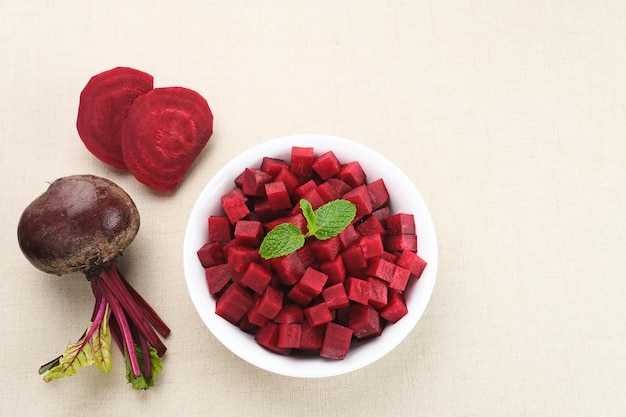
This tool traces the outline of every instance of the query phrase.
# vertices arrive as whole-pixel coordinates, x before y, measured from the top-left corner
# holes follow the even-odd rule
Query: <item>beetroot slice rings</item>
[[[87,149],[101,161],[117,169],[127,169],[138,181],[155,190],[165,192],[173,191],[186,174],[212,135],[213,127],[213,115],[207,102],[198,92],[182,87],[155,88],[152,75],[129,67],[117,67],[92,77],[81,93],[76,125],[80,137]]]
[[[92,77],[81,92],[76,126],[80,137],[87,149],[96,157],[103,162],[115,168],[122,169],[126,168],[122,155],[121,138],[122,126],[132,105],[136,98],[153,89],[153,76],[135,69],[124,67],[117,67]]]
[[[138,181],[155,190],[166,192],[173,191],[185,175],[212,135],[213,127],[213,116],[207,101],[195,91],[181,87],[155,88],[136,99],[131,107],[122,129],[122,154],[125,165]]]

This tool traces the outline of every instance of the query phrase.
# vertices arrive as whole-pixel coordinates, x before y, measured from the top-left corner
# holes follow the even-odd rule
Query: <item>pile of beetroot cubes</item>
[[[317,155],[311,147],[292,147],[290,162],[265,156],[259,166],[247,168],[234,180],[234,189],[222,197],[223,214],[208,217],[208,241],[196,252],[205,270],[209,291],[216,299],[216,313],[244,331],[252,334],[260,345],[280,354],[311,353],[330,359],[343,359],[353,343],[381,335],[386,323],[395,323],[408,313],[404,295],[407,286],[419,278],[427,263],[417,255],[417,238],[413,214],[391,213],[388,193],[382,178],[368,183],[366,174],[358,162],[341,163],[332,151]],[[355,204],[357,211],[354,221],[336,237],[322,241],[310,236],[302,248],[286,256],[265,260],[259,254],[259,246],[265,234],[279,223],[291,222],[307,233],[307,224],[298,203],[303,198],[309,201],[314,209],[330,201],[342,198]]]

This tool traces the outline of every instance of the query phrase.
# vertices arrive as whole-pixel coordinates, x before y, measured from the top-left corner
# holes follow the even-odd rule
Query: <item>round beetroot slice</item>
[[[149,74],[129,67],[117,67],[92,77],[81,92],[76,126],[80,137],[87,149],[96,157],[103,162],[113,167],[120,169],[126,168],[122,155],[121,140],[121,130],[130,108],[136,98],[153,89],[153,77]]]
[[[122,155],[127,168],[139,182],[153,189],[166,192],[173,191],[185,175],[212,135],[213,129],[213,115],[207,102],[198,92],[182,87],[155,88],[138,98],[133,104],[123,125],[122,132]]]

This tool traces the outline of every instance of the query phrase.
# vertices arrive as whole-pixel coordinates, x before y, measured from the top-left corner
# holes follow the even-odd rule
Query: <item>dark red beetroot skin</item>
[[[206,100],[195,91],[181,87],[155,88],[134,101],[122,129],[122,151],[124,163],[137,180],[158,191],[168,192],[173,191],[185,175],[212,135],[213,129],[213,115]]]
[[[150,74],[126,67],[117,67],[92,77],[81,92],[76,126],[80,137],[87,149],[95,156],[103,162],[115,168],[122,169],[126,168],[122,155],[122,138],[121,134],[122,126],[135,99],[149,91],[153,88],[153,78]]]
[[[135,205],[127,203],[131,198],[120,188],[103,178],[82,175],[66,177],[51,184],[46,192],[32,202],[22,215],[18,227],[18,239],[20,247],[27,258],[33,265],[44,272],[60,275],[76,272],[86,273],[112,260],[134,240],[140,225],[140,218]]]

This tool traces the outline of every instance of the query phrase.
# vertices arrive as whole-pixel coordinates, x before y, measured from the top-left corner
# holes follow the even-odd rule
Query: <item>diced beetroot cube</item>
[[[370,296],[368,304],[379,310],[386,306],[388,302],[388,287],[386,282],[374,277],[368,277],[368,281],[370,282],[371,286],[370,292]]]
[[[279,312],[273,320],[277,323],[302,323],[304,319],[304,315],[303,310],[300,306],[293,304],[284,304]]]
[[[305,242],[305,245],[296,251],[302,262],[303,266],[305,269],[313,264],[317,261],[314,253],[309,243],[310,242]]]
[[[418,279],[421,275],[427,264],[426,261],[419,257],[416,253],[411,251],[405,250],[401,254],[397,261],[397,265],[410,270],[413,276],[414,276]]]
[[[313,189],[308,191],[302,198],[307,200],[311,205],[314,211],[315,210],[320,207],[326,202],[323,198],[318,192],[317,187]],[[294,212],[301,212],[301,207],[299,204],[294,207]]]
[[[239,220],[244,218],[251,213],[246,203],[247,199],[245,197],[242,193],[240,189],[237,188],[225,195],[221,199],[222,203],[222,207],[231,224],[235,224]]]
[[[335,188],[340,195],[343,195],[352,189],[353,187],[348,184],[344,181],[338,178],[330,178],[326,181]]]
[[[388,222],[388,231],[389,235],[415,235],[416,231],[414,218],[413,214],[399,213],[393,215],[389,217]]]
[[[243,246],[236,243],[235,244],[229,245],[226,253],[227,255],[227,261],[230,266],[236,271],[241,273],[245,272],[251,262],[257,262],[260,258],[258,251],[258,249],[247,246]]]
[[[342,166],[340,171],[336,176],[352,187],[357,187],[365,183],[366,176],[360,164],[356,161],[352,161],[347,163]]]
[[[246,313],[241,319],[238,324],[239,329],[244,332],[254,335],[258,330],[260,326],[250,322],[249,317],[249,311],[247,315]]]
[[[392,281],[389,283],[389,287],[394,289],[400,292],[402,292],[406,289],[411,273],[408,269],[396,265],[393,275]]]
[[[253,305],[253,299],[246,291],[243,287],[236,283],[233,283],[227,287],[220,297],[216,301],[215,313],[232,323],[235,324],[242,318]]]
[[[206,278],[209,289],[209,293],[213,295],[218,293],[223,290],[229,282],[234,281],[234,275],[241,275],[235,271],[227,264],[222,264],[205,268],[205,274]]]
[[[234,183],[240,190],[243,185],[245,174],[245,169],[235,178]]]
[[[256,334],[261,326],[250,322],[249,318],[249,314],[245,314],[239,322],[239,329],[253,336],[256,335]],[[270,321],[268,320],[264,321],[264,325],[267,321]]]
[[[402,251],[407,250],[415,252],[417,251],[418,244],[417,243],[417,235],[403,234],[401,235],[391,235],[386,237],[385,242],[385,246],[388,251]]]
[[[272,274],[272,278],[269,285],[267,286],[270,286],[276,289],[283,291],[284,289],[284,285],[280,280],[280,279],[276,274]],[[262,259],[258,262],[262,265],[267,269],[271,271],[272,271],[272,268],[270,260],[265,260],[261,258]]]
[[[371,200],[368,193],[365,185],[361,185],[354,188],[343,195],[343,199],[345,199],[355,204],[356,208],[356,214],[355,219],[359,219],[367,215],[372,213],[373,210]]]
[[[311,147],[299,147],[293,146],[291,153],[291,170],[296,176],[301,177],[310,177],[312,173],[312,166],[315,160],[314,149]]]
[[[296,213],[289,217],[288,216],[288,221],[297,226],[303,233],[304,234],[306,234],[308,230],[307,223],[307,222],[302,213]]]
[[[208,219],[208,226],[209,242],[217,242],[224,243],[228,242],[233,239],[233,234],[232,225],[228,217],[224,216],[210,216]]]
[[[316,259],[321,262],[325,262],[334,260],[340,252],[340,243],[339,238],[336,236],[329,239],[323,240],[319,240],[313,237],[309,241],[309,245],[314,254]]]
[[[386,233],[386,229],[378,219],[378,218],[372,215],[368,217],[362,222],[356,226],[356,229],[361,236],[365,236],[375,234],[381,235]]]
[[[272,221],[268,222],[265,227],[268,232],[278,225],[287,222],[291,223],[297,226],[301,230],[303,234],[307,234],[307,222],[302,213],[299,213],[288,216],[290,217],[281,217]]]
[[[352,329],[345,327],[333,322],[327,324],[324,338],[320,352],[320,356],[331,359],[341,360],[345,358],[350,348],[353,333]]]
[[[380,257],[383,259],[395,264],[399,256],[396,251],[393,253],[385,251]]]
[[[322,297],[330,310],[346,307],[350,304],[345,289],[344,285],[342,283],[338,283],[325,288],[322,291]]]
[[[248,311],[248,313],[243,317],[247,317],[248,322],[253,325],[258,326],[263,326],[269,319],[265,316],[260,313],[260,306],[258,300],[257,300]]]
[[[353,277],[348,277],[345,282],[345,287],[348,299],[360,304],[368,304],[370,296],[371,288],[371,284],[369,281]]]
[[[310,296],[314,297],[320,294],[326,283],[328,279],[328,275],[313,268],[309,267],[305,271],[303,275],[298,284],[304,292]]]
[[[277,346],[280,348],[298,348],[300,344],[301,339],[302,327],[300,323],[282,323],[278,325],[278,333]]]
[[[264,184],[272,180],[272,177],[268,174],[259,169],[247,168],[243,172],[243,174],[241,186],[241,190],[245,196],[254,196],[261,197],[265,195],[264,193],[263,184]]]
[[[321,348],[326,328],[326,326],[317,326],[313,327],[307,322],[309,321],[304,321],[301,325],[302,327],[300,343],[299,349],[304,350],[318,350]]]
[[[341,194],[328,182],[324,182],[317,187],[317,191],[325,203],[336,200],[341,198]]]
[[[334,153],[331,151],[329,151],[316,158],[312,165],[313,170],[323,179],[325,180],[336,175],[340,172],[341,168],[341,164]]]
[[[372,216],[376,217],[386,230],[388,219],[390,216],[390,208],[387,206],[380,208],[372,212]]]
[[[284,355],[288,355],[292,350],[288,348],[279,348],[277,344],[278,342],[278,324],[277,324],[269,320],[266,324],[259,328],[259,329],[255,336],[257,343],[277,353]]]
[[[388,295],[388,302],[387,306],[383,308],[380,312],[381,316],[389,322],[394,323],[406,315],[408,311],[404,297],[398,292],[394,290],[389,290]]]
[[[353,245],[359,242],[361,236],[356,230],[352,224],[350,224],[337,236],[339,240],[342,249],[344,250]]]
[[[282,168],[274,178],[275,181],[281,181],[284,183],[289,195],[292,196],[295,190],[299,185],[299,181],[297,177],[287,168]]]
[[[322,262],[319,267],[320,271],[325,273],[328,277],[327,285],[330,285],[344,282],[347,273],[346,270],[342,255],[340,253],[334,260],[327,262]]]
[[[380,257],[376,257],[368,260],[367,264],[366,274],[380,279],[388,283],[393,280],[393,275],[395,268],[395,264],[391,262]]]
[[[364,235],[359,242],[359,246],[361,247],[364,257],[367,259],[379,256],[384,253],[384,248],[382,239],[379,234]]]
[[[356,244],[342,251],[342,256],[344,264],[348,273],[356,274],[367,267],[367,261],[360,246],[361,245]]]
[[[292,287],[289,291],[287,297],[292,301],[298,305],[304,307],[308,305],[312,300],[314,296],[307,294],[298,283]]]
[[[335,309],[333,312],[335,316],[333,320],[333,322],[346,327],[349,327],[349,317],[351,308],[351,304],[350,306]]]
[[[265,192],[268,200],[273,210],[277,211],[290,208],[292,206],[288,191],[283,181],[276,181],[265,184]]]
[[[258,306],[258,312],[262,315],[269,319],[274,319],[281,310],[283,305],[283,292],[270,286],[268,286],[263,293],[259,298],[255,304]]]
[[[304,267],[300,258],[296,252],[293,252],[289,254],[281,257],[271,259],[270,261],[272,268],[283,284],[288,285],[294,285],[302,276],[304,272]]]
[[[353,331],[354,336],[360,339],[370,336],[376,335],[380,335],[382,331],[382,325],[378,311],[373,307],[369,305],[356,304],[351,307],[350,311],[349,326]]]
[[[225,263],[225,257],[220,242],[213,242],[211,243],[206,243],[197,251],[197,255],[200,261],[201,265],[205,268],[216,265]]]
[[[300,185],[294,190],[293,195],[294,202],[298,203],[300,199],[304,198],[305,195],[312,190],[314,190],[318,187],[314,180],[311,179]],[[300,204],[296,204],[297,207]]]
[[[380,178],[368,184],[367,185],[368,193],[370,194],[370,198],[372,202],[373,209],[375,210],[382,207],[387,203],[389,199],[389,195],[383,180],[384,179]]]
[[[248,246],[258,248],[261,242],[261,239],[263,235],[263,228],[262,223],[258,221],[246,220],[239,220],[235,225],[234,234],[234,238],[238,244],[244,246]]]
[[[250,263],[240,280],[240,285],[247,287],[251,289],[258,294],[262,294],[265,290],[270,282],[272,277],[272,273],[268,270],[262,266],[257,263]]]
[[[274,211],[270,203],[267,199],[268,198],[259,199],[254,201],[253,205],[254,209],[254,213],[259,220],[264,222],[268,222],[276,218],[278,214],[276,211]]]
[[[274,178],[275,178],[282,168],[288,168],[287,162],[281,159],[268,157],[263,157],[261,164],[260,169],[268,174]]]
[[[244,195],[251,196],[265,196],[265,190],[264,185],[272,181],[274,179],[269,174],[259,169],[250,168],[246,168],[244,172],[243,183],[241,188]]]
[[[314,327],[331,322],[332,320],[332,315],[328,307],[324,301],[320,303],[303,309],[304,315],[310,325]]]
[[[223,245],[222,248],[226,261],[228,258],[228,252],[231,247],[237,245],[237,243],[233,238],[232,240]]]

